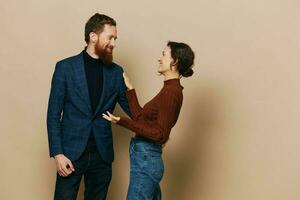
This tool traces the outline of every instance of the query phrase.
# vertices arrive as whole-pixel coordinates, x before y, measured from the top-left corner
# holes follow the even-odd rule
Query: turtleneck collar
[[[99,59],[94,58],[88,54],[87,50],[86,52],[86,47],[85,50],[83,52],[84,56],[89,60],[93,62],[97,62],[102,61],[98,58]]]
[[[172,86],[180,86],[183,90],[183,86],[181,86],[180,81],[180,79],[178,78],[171,78],[173,79],[169,79],[164,81],[164,85],[169,86],[169,85]]]

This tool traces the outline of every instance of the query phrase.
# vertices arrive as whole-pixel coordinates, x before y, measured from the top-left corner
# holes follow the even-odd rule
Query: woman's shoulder
[[[167,101],[169,98],[172,99],[182,99],[183,96],[182,89],[181,87],[166,87],[161,91],[162,93],[163,98],[166,98]]]

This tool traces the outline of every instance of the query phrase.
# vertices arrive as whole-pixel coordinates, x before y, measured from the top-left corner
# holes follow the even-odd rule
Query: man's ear
[[[92,43],[96,43],[96,42],[98,39],[98,35],[96,33],[92,32],[89,33],[90,40]]]

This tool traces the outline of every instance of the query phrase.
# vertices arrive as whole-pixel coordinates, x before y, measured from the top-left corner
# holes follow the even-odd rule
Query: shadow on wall
[[[120,199],[126,199],[126,197],[129,181],[130,166],[129,155],[129,147],[130,139],[133,133],[124,128],[119,126],[115,126],[113,130],[114,140],[115,160],[113,163],[112,171],[113,170],[112,180],[110,185],[108,194],[107,199],[115,200]]]
[[[196,88],[192,91],[197,91],[196,95],[185,97],[186,102],[183,104],[185,112],[180,114],[184,114],[184,118],[178,118],[182,121],[176,125],[179,130],[177,134],[184,134],[180,136],[177,136],[181,138],[176,147],[172,149],[172,153],[167,146],[165,156],[165,176],[164,178],[166,182],[162,182],[163,188],[163,198],[175,200],[192,199],[195,195],[191,194],[196,190],[198,194],[196,199],[199,199],[199,195],[204,194],[204,190],[206,189],[205,176],[205,164],[208,158],[207,155],[213,147],[210,145],[211,135],[217,126],[223,123],[221,118],[220,120],[221,104],[215,88],[207,87],[205,88]],[[197,179],[197,185],[192,183]]]

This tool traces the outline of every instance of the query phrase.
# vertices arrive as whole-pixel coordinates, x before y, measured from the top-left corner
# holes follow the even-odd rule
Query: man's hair
[[[103,31],[105,24],[112,25],[112,26],[116,26],[116,21],[112,18],[103,14],[96,13],[86,22],[85,27],[85,40],[88,45],[90,39],[89,34],[92,32],[99,34]]]

